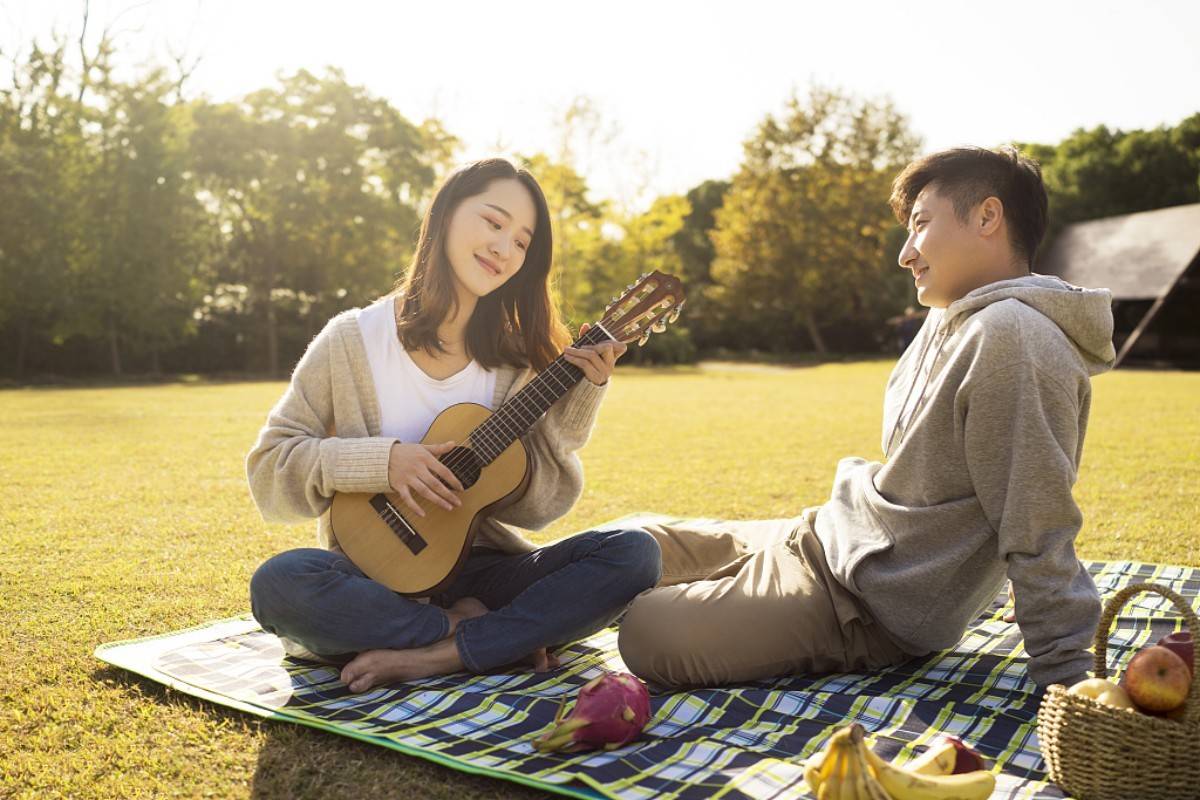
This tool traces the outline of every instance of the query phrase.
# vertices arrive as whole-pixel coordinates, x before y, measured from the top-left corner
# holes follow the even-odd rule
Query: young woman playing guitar
[[[538,549],[505,523],[539,530],[567,512],[582,492],[583,472],[576,451],[586,443],[615,363],[627,347],[617,340],[574,349],[550,299],[551,223],[543,193],[531,174],[499,158],[473,163],[453,173],[439,189],[424,218],[414,258],[401,287],[371,305],[337,314],[309,346],[246,460],[251,494],[266,521],[296,521],[318,517],[319,548],[293,549],[266,560],[250,580],[252,611],[264,629],[281,637],[288,653],[343,664],[341,678],[354,693],[384,683],[464,670],[479,672],[528,659],[541,671],[557,664],[546,648],[585,636],[611,623],[634,597],[659,579],[660,557],[657,541],[642,530],[593,531]],[[443,589],[426,598],[409,598],[366,576],[339,547],[328,514],[335,493],[389,493],[400,498],[403,513],[424,517],[424,506],[454,510],[465,487],[440,458],[454,449],[456,442],[419,443],[435,417],[448,406],[466,401],[495,409],[560,355],[585,376],[539,419],[522,440],[529,457],[528,485],[519,499],[481,522],[468,556]]]

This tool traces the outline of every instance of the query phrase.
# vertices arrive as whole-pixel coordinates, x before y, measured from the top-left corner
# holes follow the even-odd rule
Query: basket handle
[[[1200,647],[1200,635],[1200,620],[1179,594],[1161,585],[1146,583],[1136,583],[1128,586],[1117,593],[1106,604],[1095,635],[1094,672],[1097,677],[1107,678],[1107,642],[1112,624],[1118,612],[1133,596],[1142,592],[1156,593],[1170,600],[1183,617],[1186,627],[1192,633],[1193,649],[1192,680],[1186,704],[1185,719],[1190,722],[1200,721]]]

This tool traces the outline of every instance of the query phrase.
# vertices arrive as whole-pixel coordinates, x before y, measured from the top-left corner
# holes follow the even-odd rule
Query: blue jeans
[[[448,636],[450,623],[444,608],[464,597],[476,597],[490,612],[458,623],[454,639],[463,664],[473,672],[482,672],[520,660],[537,649],[574,641],[610,625],[639,593],[654,586],[661,576],[661,557],[658,542],[642,529],[594,531],[570,537],[529,553],[507,554],[488,549],[474,549],[448,589],[424,604],[402,596],[364,575],[344,554],[313,548],[290,550],[269,559],[260,566],[250,581],[251,609],[264,630],[288,638],[329,659],[372,649],[408,649],[428,645]]]

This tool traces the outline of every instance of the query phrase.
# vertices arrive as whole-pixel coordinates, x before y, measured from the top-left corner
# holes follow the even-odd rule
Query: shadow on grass
[[[249,787],[252,798],[322,798],[340,796],[427,798],[434,800],[529,800],[556,796],[506,781],[461,772],[387,748],[298,724],[262,718],[197,698],[117,667],[105,666],[92,670],[92,680],[168,708],[184,710],[211,718],[216,727],[240,728],[258,739],[257,765]],[[214,774],[207,790],[230,786],[230,776]],[[215,729],[214,738],[222,735]]]

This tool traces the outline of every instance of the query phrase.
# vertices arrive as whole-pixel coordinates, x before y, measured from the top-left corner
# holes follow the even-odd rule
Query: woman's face
[[[517,179],[498,179],[489,184],[483,192],[463,200],[454,212],[449,224],[445,248],[460,295],[464,291],[478,299],[499,288],[520,270],[533,237],[537,217],[534,202],[528,190]]]

